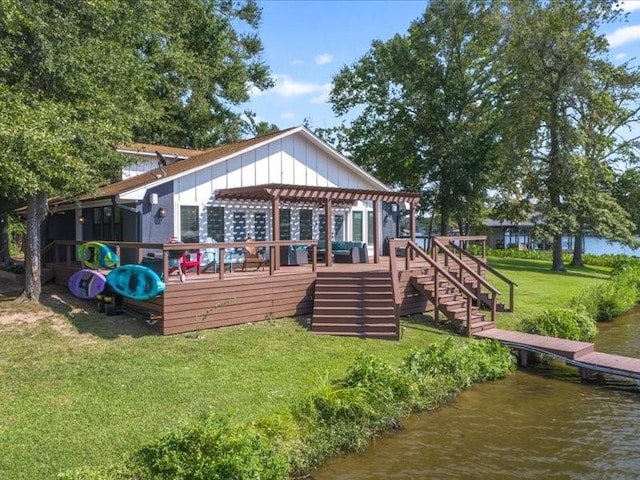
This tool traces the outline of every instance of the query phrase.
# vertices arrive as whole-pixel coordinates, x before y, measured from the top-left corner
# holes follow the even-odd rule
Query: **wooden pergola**
[[[331,247],[333,223],[332,209],[334,205],[352,205],[359,201],[373,201],[373,222],[374,232],[373,257],[374,263],[379,263],[381,248],[380,242],[381,230],[379,219],[381,206],[381,202],[396,203],[409,203],[411,241],[415,241],[416,227],[416,209],[420,199],[420,194],[416,193],[396,192],[375,190],[352,189],[333,187],[324,187],[277,184],[260,185],[216,190],[215,195],[216,199],[252,201],[266,201],[271,203],[272,215],[272,237],[273,241],[279,241],[280,223],[280,206],[282,202],[305,202],[318,204],[324,207],[326,221],[325,238],[326,250],[325,261],[327,266],[332,265],[332,254]],[[275,249],[275,264],[279,265],[279,250]]]

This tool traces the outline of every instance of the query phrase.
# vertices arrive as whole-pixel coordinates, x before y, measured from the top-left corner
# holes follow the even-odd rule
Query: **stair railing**
[[[467,335],[471,337],[471,306],[473,300],[478,300],[477,297],[444,268],[430,257],[412,241],[408,240],[390,240],[389,244],[390,270],[392,274],[392,280],[394,283],[394,298],[400,298],[399,290],[396,295],[398,275],[396,249],[401,248],[405,248],[405,269],[410,271],[412,258],[421,258],[427,262],[434,270],[434,302],[435,320],[438,321],[439,317],[439,274],[443,277],[459,290],[465,296],[466,302],[466,319]]]
[[[491,314],[491,321],[495,323],[495,317],[497,300],[497,296],[501,294],[499,290],[498,290],[481,276],[479,272],[476,272],[464,262],[460,259],[449,249],[436,238],[432,238],[433,244],[433,256],[436,256],[438,248],[445,254],[445,265],[448,265],[448,260],[449,258],[460,267],[459,279],[460,283],[463,283],[463,270],[466,272],[476,280],[476,291],[475,295],[478,300],[478,307],[480,307],[481,290],[483,286],[490,292],[489,295]]]
[[[462,256],[472,259],[476,263],[478,272],[483,268],[489,271],[503,281],[509,286],[509,312],[514,312],[514,287],[518,286],[517,284],[507,277],[490,265],[454,243],[450,243],[449,245]]]

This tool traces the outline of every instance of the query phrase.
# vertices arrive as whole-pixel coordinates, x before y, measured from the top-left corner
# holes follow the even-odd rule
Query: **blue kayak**
[[[108,285],[119,295],[136,300],[147,300],[161,294],[165,289],[165,284],[155,272],[149,268],[142,265],[134,264],[128,264],[116,268],[110,272],[106,277]]]

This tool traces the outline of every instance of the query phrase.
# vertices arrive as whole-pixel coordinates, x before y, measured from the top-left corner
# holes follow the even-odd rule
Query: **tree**
[[[330,100],[336,114],[343,115],[355,109],[360,112],[346,131],[354,161],[390,184],[423,193],[422,209],[434,208],[441,215],[441,232],[446,233],[451,219],[456,218],[460,224],[472,222],[491,182],[492,165],[496,162],[497,128],[501,121],[497,101],[497,73],[493,68],[501,33],[500,10],[490,2],[467,0],[434,0],[428,6],[422,18],[412,23],[406,36],[397,35],[387,42],[374,41],[369,52],[352,66],[343,68],[334,79]]]
[[[263,90],[274,85],[267,68],[261,59],[262,44],[255,32],[259,24],[261,12],[255,0],[187,0],[153,1],[153,24],[143,27],[148,33],[141,50],[153,74],[153,87],[148,93],[148,100],[158,114],[152,121],[141,124],[134,129],[135,141],[200,149],[239,140],[246,133],[254,133],[253,113],[247,111],[249,121],[235,107],[249,100],[250,87]],[[259,125],[262,131],[272,130],[275,125]]]
[[[629,214],[634,226],[633,230],[635,234],[640,234],[640,168],[635,167],[627,169],[618,175],[614,183],[613,193],[618,202],[625,210]]]
[[[531,165],[531,173],[524,182],[537,201],[536,207],[545,219],[544,228],[553,238],[553,270],[564,270],[562,259],[562,234],[581,231],[587,220],[592,228],[598,228],[598,202],[614,200],[604,194],[600,165],[607,159],[602,153],[612,148],[605,139],[606,129],[621,127],[615,114],[605,115],[605,105],[616,101],[615,89],[624,84],[627,80],[611,85],[608,79],[634,76],[623,67],[614,73],[614,67],[606,60],[607,46],[605,38],[597,33],[599,27],[619,15],[613,3],[602,0],[580,1],[576,0],[564,1],[513,0],[507,3],[506,18],[508,34],[503,55],[507,100],[505,104],[511,124],[506,134],[517,139],[512,156],[514,162],[525,162]],[[588,117],[598,111],[598,121],[595,125]],[[615,133],[615,129],[607,131],[610,135]],[[599,123],[606,128],[595,127]]]
[[[247,22],[251,28],[258,21],[259,12],[253,1],[142,0],[137,2],[107,1],[72,3],[41,0],[30,2],[3,0],[0,9],[0,110],[0,193],[3,205],[24,198],[27,205],[28,243],[25,258],[26,273],[24,299],[38,301],[40,293],[40,225],[47,211],[47,198],[52,195],[67,197],[88,192],[117,172],[124,159],[113,150],[114,145],[129,142],[135,128],[138,138],[175,140],[173,144],[196,146],[234,135],[242,121],[231,115],[231,107],[246,98],[252,82],[259,89],[269,84],[268,72],[257,56],[261,47],[255,34],[239,35],[229,26],[234,22]],[[194,136],[190,138],[185,130],[187,123]]]

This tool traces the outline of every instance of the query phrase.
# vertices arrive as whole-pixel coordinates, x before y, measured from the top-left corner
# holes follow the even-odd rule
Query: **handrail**
[[[466,323],[468,336],[471,336],[471,300],[477,300],[477,297],[456,279],[445,269],[432,259],[413,242],[409,240],[390,240],[389,244],[390,264],[390,269],[393,277],[393,272],[397,270],[396,255],[396,249],[405,247],[407,251],[405,255],[406,261],[405,269],[410,270],[410,262],[412,256],[408,250],[411,249],[418,256],[424,259],[435,271],[434,279],[435,283],[434,294],[434,301],[436,320],[437,322],[439,311],[438,274],[441,274],[461,292],[466,298],[467,307],[466,310]]]
[[[493,267],[486,262],[476,257],[469,252],[454,244],[455,243],[449,243],[453,248],[460,253],[472,259],[480,266],[481,266],[495,275],[500,279],[509,285],[509,311],[513,313],[514,311],[514,287],[518,286],[517,284]]]
[[[264,247],[270,250],[269,274],[272,275],[281,267],[274,261],[277,257],[276,249],[282,246],[305,245],[311,247],[311,264],[313,273],[317,270],[317,240],[291,240],[269,241],[241,241],[208,243],[210,242],[196,243],[152,243],[94,240],[115,249],[119,257],[122,249],[134,249],[139,263],[144,257],[143,250],[162,250],[162,257],[164,278],[168,278],[169,266],[169,252],[173,251],[196,250],[206,250],[217,249],[220,260],[225,258],[225,249],[243,248],[249,246],[259,248]],[[55,240],[54,244],[66,246],[67,252],[67,265],[71,266],[71,247],[85,243],[89,240]],[[220,268],[218,274],[220,279],[224,279],[224,268]]]
[[[446,258],[447,256],[455,261],[461,269],[460,276],[460,280],[462,283],[462,268],[473,277],[478,283],[476,297],[480,298],[481,286],[485,286],[492,294],[491,303],[491,321],[495,323],[496,303],[497,294],[498,295],[502,294],[495,287],[488,282],[479,274],[473,271],[470,267],[457,257],[443,244],[436,238],[433,238],[433,251],[434,257],[437,253],[436,247],[440,247],[444,253]]]

